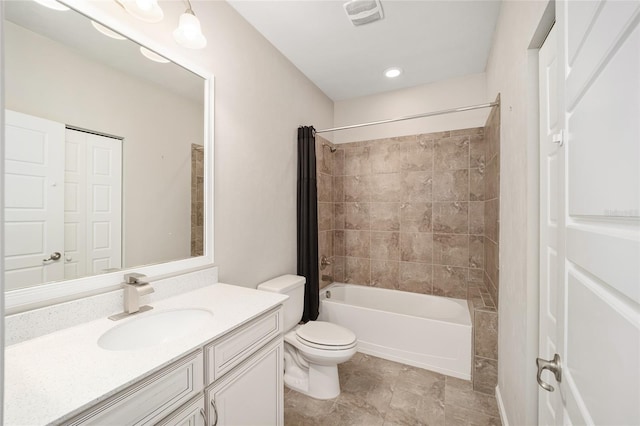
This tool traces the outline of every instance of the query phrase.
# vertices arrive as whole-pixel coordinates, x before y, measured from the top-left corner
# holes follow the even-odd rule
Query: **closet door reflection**
[[[5,205],[5,290],[12,290],[48,282],[94,275],[122,267],[122,140],[66,128],[64,124],[8,110],[6,116]]]
[[[122,140],[71,129],[67,129],[65,147],[64,233],[64,243],[65,257],[64,278],[69,279],[98,274],[122,267],[122,145]]]
[[[7,110],[5,115],[6,119],[5,138],[6,143],[5,158],[5,289],[10,290],[44,282],[64,279],[64,261],[56,254],[64,251],[64,238],[62,225],[64,218],[64,146],[65,126],[60,123]]]

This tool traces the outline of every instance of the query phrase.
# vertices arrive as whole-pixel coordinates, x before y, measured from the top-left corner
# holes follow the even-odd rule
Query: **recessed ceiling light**
[[[98,31],[104,35],[111,38],[118,40],[126,40],[126,38],[114,31],[94,21],[91,21],[92,26]]]
[[[384,71],[384,75],[389,78],[395,78],[401,75],[403,71],[402,70],[401,68],[395,67],[391,67],[393,68],[388,68],[388,69]]]
[[[53,0],[34,0],[41,5],[57,11],[66,11],[70,9],[57,1]]]

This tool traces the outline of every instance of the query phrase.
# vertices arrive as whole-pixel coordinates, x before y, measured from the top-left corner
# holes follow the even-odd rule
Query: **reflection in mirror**
[[[53,281],[65,280],[128,268],[203,255],[203,201],[204,79],[148,50],[142,54],[140,46],[72,10],[54,11],[31,1],[4,2],[6,142],[5,175],[5,290],[14,290]]]

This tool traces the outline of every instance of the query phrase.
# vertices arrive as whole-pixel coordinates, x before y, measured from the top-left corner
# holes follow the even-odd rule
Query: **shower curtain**
[[[297,180],[297,274],[306,278],[304,311],[302,321],[316,320],[319,313],[319,281],[318,258],[318,227],[315,140],[315,129],[310,126],[300,126],[298,130],[298,157]]]

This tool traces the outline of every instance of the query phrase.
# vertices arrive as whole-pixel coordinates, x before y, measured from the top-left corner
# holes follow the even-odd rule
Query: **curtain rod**
[[[316,134],[321,133],[344,130],[357,128],[388,123],[413,119],[441,115],[451,113],[467,111],[484,108],[487,108],[495,106],[499,106],[499,102],[493,102],[457,108],[448,109],[432,112],[389,119],[352,125],[350,125],[332,128],[317,130],[315,132]]]

